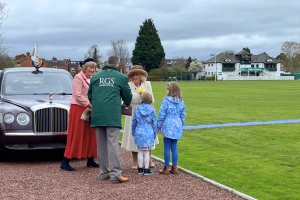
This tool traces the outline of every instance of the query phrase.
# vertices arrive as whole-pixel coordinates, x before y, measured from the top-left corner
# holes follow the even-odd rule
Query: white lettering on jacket
[[[114,86],[114,78],[100,78],[99,82],[99,86]]]

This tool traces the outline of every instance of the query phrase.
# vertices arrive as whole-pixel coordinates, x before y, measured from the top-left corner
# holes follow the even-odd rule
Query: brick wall
[[[26,55],[26,59],[20,63],[20,67],[33,67],[31,57],[29,52],[27,52]]]

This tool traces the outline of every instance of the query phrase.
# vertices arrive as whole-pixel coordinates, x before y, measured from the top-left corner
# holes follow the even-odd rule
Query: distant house
[[[68,71],[71,73],[78,73],[78,71],[80,68],[80,62],[84,62],[82,61],[72,61],[69,59],[65,59],[66,62],[68,66]]]
[[[65,60],[57,60],[57,58],[53,56],[52,60],[44,60],[45,64],[44,63],[43,67],[52,68],[63,69],[69,71],[68,66]]]
[[[25,54],[17,55],[15,56],[14,61],[18,66],[19,67],[32,67],[32,62],[31,57],[29,52],[27,52],[25,56]]]
[[[216,57],[213,57],[208,60],[204,62],[206,76],[210,76],[217,73],[218,80],[281,80],[286,79],[281,77],[280,76],[281,62],[276,58],[270,56],[264,52],[258,55],[254,55],[246,51],[242,50],[242,51],[234,55],[227,55],[223,53],[218,54]]]
[[[41,67],[52,68],[63,69],[68,71],[71,73],[77,73],[79,68],[80,68],[80,61],[71,61],[70,59],[58,60],[57,59],[57,58],[53,56],[52,60],[46,60],[41,58],[39,59],[43,61],[43,66]],[[33,67],[30,53],[28,51],[25,56],[25,54],[17,55],[15,56],[14,61],[18,66],[19,67]]]
[[[123,73],[126,74],[128,73],[133,65],[130,61],[129,63],[125,64],[124,70]]]
[[[182,62],[184,63],[179,64],[181,63],[176,63],[179,61],[176,59],[165,59],[166,63],[168,67],[179,66],[179,65],[184,64],[185,65],[188,61],[188,59],[182,59]]]

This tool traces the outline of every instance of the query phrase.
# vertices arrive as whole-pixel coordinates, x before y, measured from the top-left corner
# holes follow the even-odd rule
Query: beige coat
[[[137,150],[135,147],[134,139],[132,135],[132,116],[126,116],[125,119],[125,123],[121,147],[127,149],[125,150],[137,152]],[[148,81],[146,81],[139,86],[141,87],[136,87],[134,83],[133,82],[129,82],[129,85],[133,96],[132,97],[131,105],[132,107],[132,115],[134,112],[135,108],[139,105],[141,101],[140,94],[138,93],[138,89],[143,88],[145,88],[148,93],[149,91],[152,95],[153,99],[153,103],[154,103],[154,99],[152,90],[151,83]],[[155,144],[159,144],[158,138],[156,136],[155,143]]]

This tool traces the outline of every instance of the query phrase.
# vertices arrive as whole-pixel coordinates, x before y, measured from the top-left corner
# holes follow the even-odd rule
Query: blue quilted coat
[[[154,140],[156,136],[157,132],[157,124],[156,113],[153,107],[149,104],[144,103],[138,106],[137,106],[134,112],[132,122],[132,136],[133,134],[135,144],[140,147],[149,147],[154,145]]]
[[[159,115],[157,123],[157,128],[161,130],[163,136],[172,139],[178,139],[182,138],[182,128],[183,128],[186,116],[185,109],[185,105],[183,100],[179,100],[179,98],[172,99],[174,98],[170,96],[168,96],[163,99],[159,112]]]

